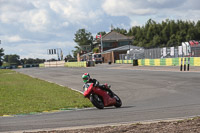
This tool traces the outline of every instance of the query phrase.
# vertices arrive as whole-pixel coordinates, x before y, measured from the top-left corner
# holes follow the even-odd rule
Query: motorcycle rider
[[[83,81],[85,84],[89,83],[93,83],[94,88],[95,87],[98,87],[103,90],[108,92],[112,98],[114,96],[112,91],[110,89],[110,85],[107,89],[105,85],[100,85],[98,81],[95,79],[90,78],[90,77],[89,73],[84,73],[82,76]]]

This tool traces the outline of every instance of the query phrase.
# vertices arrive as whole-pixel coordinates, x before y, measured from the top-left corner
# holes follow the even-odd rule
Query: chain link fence
[[[182,46],[172,47],[156,48],[148,49],[144,49],[142,48],[138,50],[139,49],[133,50],[134,49],[127,51],[127,54],[120,54],[120,60],[126,60],[143,59],[148,59],[165,58],[169,58],[186,57],[200,57],[200,44],[195,46],[191,46],[188,44],[184,44],[183,42]]]

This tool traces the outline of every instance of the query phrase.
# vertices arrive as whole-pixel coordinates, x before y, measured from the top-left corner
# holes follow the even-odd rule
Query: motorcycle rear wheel
[[[121,107],[122,103],[121,99],[115,94],[113,94],[115,99],[116,99],[116,104],[114,106],[117,108]]]
[[[90,96],[90,100],[95,107],[99,109],[103,109],[104,108],[104,104],[102,98],[96,94],[91,94]]]

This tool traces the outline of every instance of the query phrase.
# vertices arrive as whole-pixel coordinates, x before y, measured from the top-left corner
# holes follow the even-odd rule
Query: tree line
[[[134,40],[132,45],[138,46],[146,48],[166,47],[177,46],[181,45],[181,42],[184,42],[192,40],[200,40],[200,20],[196,22],[190,21],[177,20],[177,21],[173,20],[165,19],[167,20],[160,22],[162,23],[158,23],[151,19],[149,19],[145,24],[144,26],[134,26],[132,27],[128,30],[121,28],[117,28],[119,27],[112,29],[122,34],[129,36],[134,36]],[[75,34],[74,40],[77,45],[76,47],[75,45],[75,50],[72,51],[75,58],[77,53],[81,51],[81,46],[84,45],[91,45],[95,38],[92,35],[92,34],[84,29],[79,29]],[[102,36],[106,34],[105,30],[97,33],[99,35],[101,34]]]
[[[44,63],[45,61],[45,59],[41,59],[37,58],[36,59],[30,58],[26,59],[28,58],[20,59],[20,56],[16,54],[6,55],[5,56],[3,52],[4,52],[3,48],[1,48],[0,51],[0,66],[9,66],[16,65],[16,66],[20,65],[33,64],[37,64]]]
[[[192,21],[188,21],[178,20],[177,21],[168,19],[159,23],[157,23],[153,20],[151,19],[150,18],[144,26],[134,26],[127,31],[125,29],[121,29],[117,28],[116,30],[125,35],[132,36],[136,37],[134,39],[133,45],[138,46],[140,46],[146,48],[165,47],[177,46],[181,45],[182,42],[186,42],[192,40],[200,40],[200,20],[196,23]]]

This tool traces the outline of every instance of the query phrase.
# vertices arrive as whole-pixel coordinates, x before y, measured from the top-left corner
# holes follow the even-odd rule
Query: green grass
[[[21,114],[35,112],[40,112],[45,111],[56,110],[64,108],[66,109],[69,108],[76,108],[91,107],[92,105],[89,100],[83,97],[83,95],[77,92],[65,87],[62,87],[53,83],[51,83],[38,79],[29,77],[29,76],[18,73],[14,71],[8,70],[1,70],[0,68],[0,116],[4,115]]]

